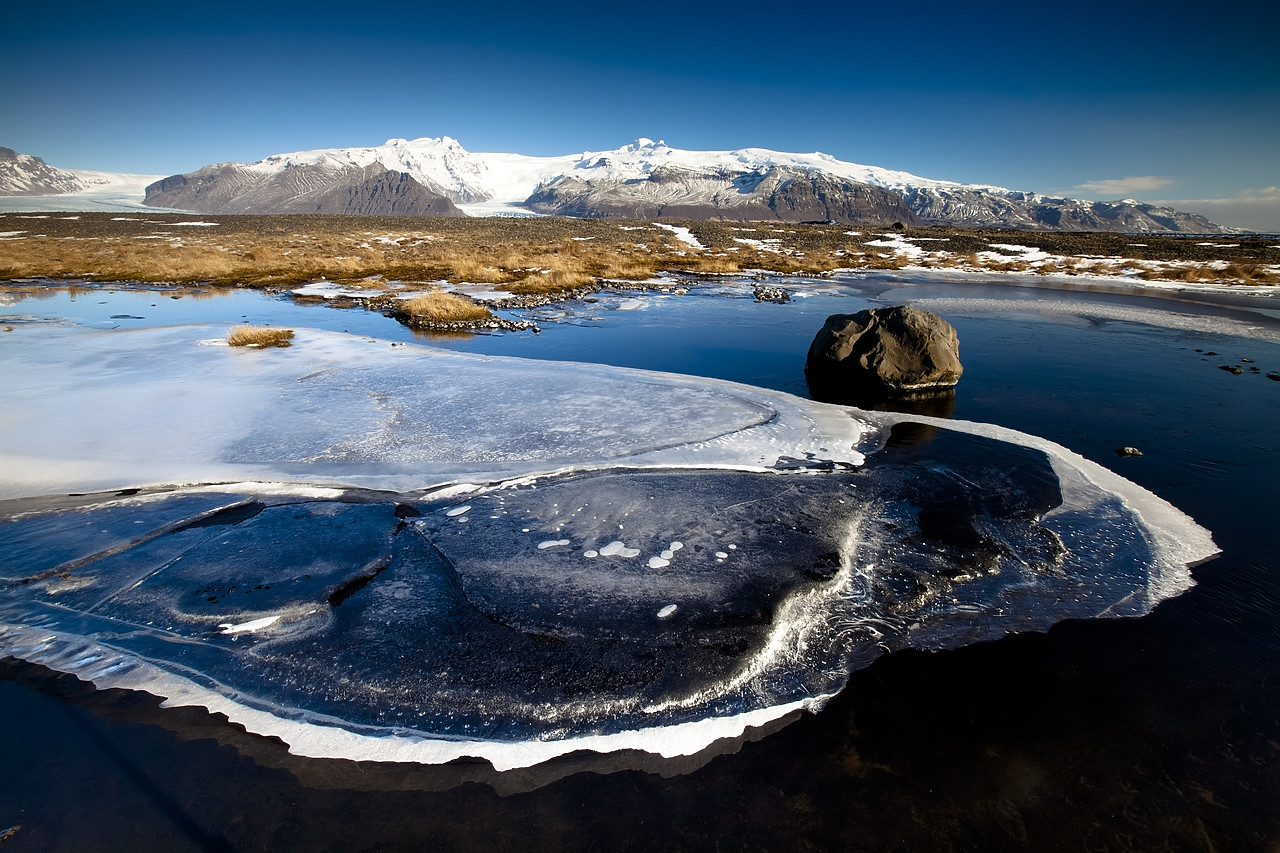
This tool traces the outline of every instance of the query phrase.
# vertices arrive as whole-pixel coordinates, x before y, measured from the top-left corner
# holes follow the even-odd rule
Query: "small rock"
[[[783,288],[760,285],[756,285],[753,291],[755,302],[771,302],[779,304],[785,304],[791,300],[791,293]]]
[[[1130,446],[1124,446],[1115,450],[1116,454],[1122,457],[1139,457],[1144,455],[1138,448]]]
[[[1245,372],[1241,367],[1233,365],[1222,365],[1218,368],[1231,373],[1234,375],[1241,375]]]

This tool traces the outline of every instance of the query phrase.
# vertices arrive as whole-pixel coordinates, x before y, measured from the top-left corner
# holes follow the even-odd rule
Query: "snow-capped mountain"
[[[804,154],[749,148],[727,151],[689,151],[644,138],[614,150],[546,157],[504,153],[473,153],[448,136],[413,140],[395,139],[376,147],[321,149],[273,155],[252,164],[222,163],[168,178],[56,169],[37,158],[0,148],[0,196],[41,196],[48,210],[81,198],[81,209],[137,204],[145,186],[146,206],[209,213],[326,213],[421,216],[545,214],[591,217],[804,221],[827,220],[856,225],[902,223],[1044,230],[1089,230],[1162,233],[1212,233],[1229,231],[1200,216],[1134,201],[1096,202],[921,177],[905,172],[845,162],[819,152]]]
[[[360,215],[427,216],[464,216],[451,199],[430,189],[409,173],[390,169],[375,161],[365,165],[321,161],[313,163],[295,163],[281,169],[257,169],[233,163],[210,165],[192,173],[167,177],[146,187],[146,204],[206,213],[243,214],[293,213]]]
[[[349,212],[408,213],[370,199],[355,202],[359,175],[390,173],[416,182],[415,197],[423,201],[433,194],[451,201],[467,214],[537,213],[573,216],[803,221],[830,220],[857,225],[902,222],[1033,229],[1212,233],[1226,230],[1202,217],[1132,201],[1094,202],[921,177],[904,172],[845,162],[823,153],[798,154],[751,148],[728,151],[689,151],[644,138],[614,150],[548,157],[471,152],[448,136],[413,140],[393,139],[377,147],[322,149],[274,155],[252,164],[222,163],[148,186],[146,204],[214,213],[337,212],[312,203],[336,184],[346,187]]]
[[[41,158],[19,153],[10,148],[0,147],[0,195],[9,196],[54,195],[80,191],[86,188],[85,184],[75,173],[49,166]]]
[[[492,208],[521,205],[540,188],[565,178],[601,183],[643,181],[658,173],[659,177],[675,169],[708,177],[762,174],[778,166],[833,175],[862,184],[899,190],[909,187],[963,187],[953,182],[933,181],[901,172],[845,163],[825,154],[792,154],[753,148],[730,151],[687,151],[643,138],[615,150],[549,157],[502,153],[472,153],[448,136],[413,140],[393,139],[378,147],[323,149],[273,155],[253,164],[215,164],[221,169],[233,168],[243,183],[261,181],[305,166],[311,174],[340,174],[374,165],[408,174],[429,189],[460,204]]]
[[[0,147],[0,210],[135,210],[141,207],[146,187],[157,179],[158,175],[141,175],[84,170],[68,170],[50,166],[39,157],[18,153],[12,149]]]

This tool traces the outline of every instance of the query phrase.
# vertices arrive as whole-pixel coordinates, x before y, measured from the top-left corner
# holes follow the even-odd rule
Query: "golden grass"
[[[561,268],[545,272],[537,271],[515,282],[499,285],[500,289],[519,295],[560,293],[584,288],[594,283],[596,277],[585,271],[577,271]]]
[[[706,248],[698,251],[648,222],[567,219],[552,217],[521,219],[400,219],[305,216],[218,216],[218,228],[176,228],[183,216],[150,214],[147,221],[117,221],[108,214],[83,214],[77,221],[41,220],[41,233],[0,241],[0,279],[29,277],[256,287],[288,287],[321,279],[378,289],[393,281],[483,283],[518,294],[552,294],[579,291],[605,279],[640,281],[661,273],[734,274],[757,269],[786,274],[816,273],[837,269],[894,270],[909,265],[986,269],[996,272],[1026,271],[1031,267],[1019,258],[977,257],[995,242],[1017,242],[1063,256],[1058,270],[1042,265],[1038,272],[1108,272],[1090,258],[1129,256],[1157,265],[1142,275],[1155,279],[1254,284],[1280,284],[1276,267],[1265,263],[1270,246],[1242,239],[1238,248],[1201,247],[1186,238],[1144,237],[1143,247],[1129,247],[1124,236],[1095,234],[1046,234],[934,229],[926,248],[947,246],[949,251],[912,260],[866,244],[880,240],[881,229],[865,225],[855,237],[846,226],[810,226],[763,222],[750,230],[776,240],[783,251],[767,251],[737,242],[745,223],[685,222]]]
[[[436,325],[440,324],[476,322],[489,319],[493,316],[490,310],[456,294],[444,292],[432,292],[407,299],[401,303],[400,308],[416,324]]]
[[[1280,275],[1273,266],[1251,262],[1232,262],[1219,269],[1212,264],[1169,266],[1141,271],[1140,277],[1146,280],[1159,280],[1192,283],[1232,283],[1250,285],[1274,285],[1280,282]]]
[[[1229,264],[1221,271],[1220,276],[1224,279],[1230,281],[1237,281],[1248,284],[1261,284],[1272,285],[1280,282],[1280,276],[1277,272],[1275,265],[1268,265],[1257,263],[1235,262]]]
[[[242,347],[247,346],[264,348],[271,347],[289,347],[294,336],[293,330],[249,325],[237,325],[230,330],[227,337],[227,344],[234,347]]]
[[[639,281],[652,277],[655,271],[653,263],[633,257],[620,257],[615,260],[610,260],[600,269],[598,274],[603,278],[621,280]]]

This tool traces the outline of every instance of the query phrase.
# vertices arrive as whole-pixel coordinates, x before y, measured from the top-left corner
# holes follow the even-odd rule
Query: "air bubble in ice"
[[[240,633],[253,632],[271,625],[281,618],[279,614],[271,616],[257,619],[238,624],[226,623],[219,624],[223,634],[231,635]]]
[[[600,556],[620,556],[626,558],[632,558],[638,556],[640,552],[639,549],[628,548],[621,540],[615,540],[599,550]]]

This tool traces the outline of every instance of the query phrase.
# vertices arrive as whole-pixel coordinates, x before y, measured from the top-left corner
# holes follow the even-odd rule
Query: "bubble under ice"
[[[262,734],[279,735],[300,755],[441,762],[463,755],[485,757],[502,770],[578,749],[636,748],[681,755],[802,706],[815,708],[885,649],[950,647],[1019,630],[1042,630],[1061,618],[1138,615],[1191,584],[1186,564],[1214,553],[1207,533],[1155,496],[1045,441],[979,425],[932,422],[925,428],[872,416],[725,383],[618,370],[448,356],[421,347],[375,353],[341,336],[315,336],[313,356],[275,364],[192,343],[209,330],[163,330],[111,346],[190,343],[177,362],[205,358],[236,369],[242,401],[274,398],[282,421],[267,442],[298,463],[297,486],[224,485],[54,498],[19,498],[0,503],[0,647],[5,653],[107,686],[147,690],[175,704],[204,705]],[[705,415],[675,441],[665,417],[614,424],[599,414],[591,427],[620,437],[626,452],[583,431],[571,453],[557,434],[558,389],[588,386],[597,413],[640,388],[670,407],[726,404],[726,413]],[[190,453],[160,453],[172,472],[215,473],[252,440],[233,423],[225,435],[191,424]],[[413,395],[446,372],[476,384],[465,400],[452,389],[432,406],[473,405],[465,424],[419,400],[402,405],[384,360]],[[465,488],[470,524],[457,525],[458,488],[430,490],[456,478],[450,448],[468,445],[473,475],[493,458],[501,476]],[[343,403],[328,452],[314,393],[316,368]],[[409,471],[396,454],[426,430],[439,448]],[[20,443],[6,424],[2,452],[33,467],[41,444]],[[503,383],[523,386],[526,409],[510,418]],[[130,438],[106,428],[100,439],[129,458]],[[134,376],[118,366],[109,377],[127,398]],[[298,438],[306,453],[286,445],[290,421],[310,425]],[[143,381],[166,383],[162,369],[146,360]],[[654,409],[617,402],[621,421]],[[58,354],[21,351],[22,358],[53,365]],[[56,403],[33,394],[37,422]],[[409,479],[418,491],[389,491],[340,485],[395,487]],[[380,435],[358,464],[360,436]],[[109,378],[82,361],[90,386]],[[520,431],[537,418],[541,431],[526,438]],[[464,427],[482,422],[488,431],[469,437]]]

